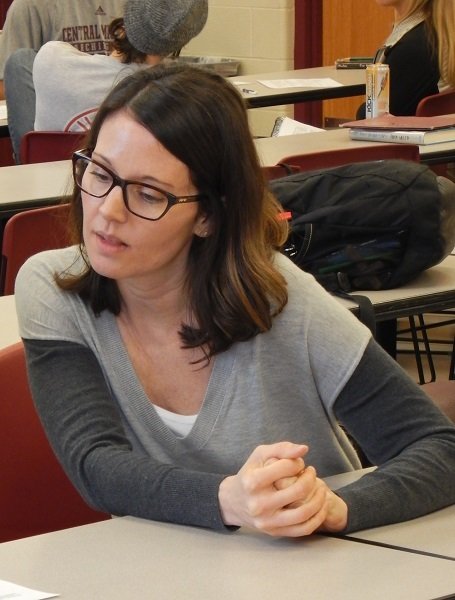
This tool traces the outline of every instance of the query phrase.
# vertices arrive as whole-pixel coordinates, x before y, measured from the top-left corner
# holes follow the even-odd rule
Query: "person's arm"
[[[348,522],[345,532],[407,520],[455,503],[455,426],[407,375],[396,362],[385,353],[375,342],[371,340],[361,361],[337,399],[334,408],[337,418],[360,446],[372,464],[379,465],[378,469],[336,492],[348,505]]]
[[[20,48],[29,48],[37,51],[45,41],[49,38],[50,22],[51,16],[44,11],[42,6],[37,6],[33,0],[14,0],[8,9],[0,40],[0,87],[1,99],[5,99],[4,90],[4,70],[6,61],[11,54],[16,50]]]
[[[55,341],[24,340],[31,391],[41,420],[53,449],[68,475],[86,501],[97,509],[116,515],[129,515],[152,519],[225,530],[218,506],[218,488],[224,475],[195,472],[160,463],[148,456],[134,452],[123,430],[120,416],[111,398],[109,390],[95,357],[89,349],[75,343]]]
[[[72,482],[89,504],[100,510],[117,515],[126,515],[222,530],[233,530],[245,524],[271,535],[304,535],[313,531],[319,526],[326,512],[326,490],[317,479],[311,467],[301,474],[306,447],[286,442],[257,447],[238,474],[227,475],[193,471],[161,463],[133,449],[124,431],[121,420],[97,361],[90,349],[73,342],[24,339],[30,386],[37,410],[51,445]],[[274,482],[297,475],[298,482],[280,490]],[[228,482],[228,493],[220,484]],[[304,503],[298,501],[303,495],[308,500]],[[288,506],[297,501],[294,511]],[[235,510],[234,521],[229,520]]]

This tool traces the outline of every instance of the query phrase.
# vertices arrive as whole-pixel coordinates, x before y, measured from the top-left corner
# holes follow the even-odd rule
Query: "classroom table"
[[[0,167],[0,219],[6,218],[19,211],[27,208],[59,202],[64,197],[68,196],[72,192],[71,161],[60,161]]]
[[[376,321],[385,321],[422,313],[435,312],[448,309],[455,308],[455,256],[449,255],[439,264],[422,272],[419,276],[409,283],[399,287],[387,290],[376,290],[357,291],[353,293],[367,296],[371,301],[373,305]],[[354,305],[352,301],[337,297],[340,302],[345,305],[357,315],[358,307]]]
[[[329,99],[364,95],[366,87],[365,80],[365,71],[357,69],[343,69],[337,70],[334,65],[321,67],[266,73],[242,75],[228,78],[237,87],[245,100],[248,108],[255,108]],[[273,80],[277,81],[296,80],[321,80],[317,86],[304,85],[297,87],[286,87],[282,86],[275,88],[268,87],[260,82]],[[327,78],[342,84],[336,87],[327,84]]]
[[[0,167],[0,220],[7,218],[19,210],[57,202],[71,193],[72,184],[71,175],[71,160]],[[266,166],[277,164],[284,156],[300,153],[308,153],[339,148],[360,147],[379,144],[377,142],[357,141],[350,140],[347,130],[341,129],[327,131],[279,137],[261,138],[254,140],[262,164]],[[455,143],[445,143],[425,146],[419,146],[421,161],[429,164],[440,161],[455,160]]]
[[[454,561],[453,568],[455,579],[455,504],[446,508],[413,520],[397,524],[361,531],[346,536],[347,539],[387,546],[405,548],[411,551],[418,552],[445,558]]]
[[[5,137],[9,137],[9,133],[7,116],[6,107],[6,100],[0,100],[0,138]]]
[[[141,598],[183,600],[215,599],[220,600],[347,600],[410,600],[433,600],[455,594],[455,567],[453,562],[435,557],[320,535],[297,539],[274,538],[242,529],[234,533],[220,533],[203,529],[123,517],[102,522],[0,544],[0,579],[43,591],[58,593],[65,600],[99,599],[119,600]]]
[[[279,163],[283,158],[296,154],[308,154],[330,150],[367,147],[365,146],[378,146],[381,142],[350,140],[348,128],[338,128],[316,132],[312,132],[287,136],[268,137],[255,139],[255,143],[261,162],[265,166],[270,166]],[[419,145],[420,161],[428,165],[449,162],[455,160],[455,141],[435,144]]]
[[[9,295],[7,296],[0,296],[0,349],[20,341],[14,295]]]
[[[404,549],[418,553],[429,554],[455,561],[455,504],[427,515],[408,521],[360,531],[344,536],[345,538],[350,540]],[[326,483],[334,490],[351,483],[369,472],[374,471],[376,467],[371,467],[325,478]]]

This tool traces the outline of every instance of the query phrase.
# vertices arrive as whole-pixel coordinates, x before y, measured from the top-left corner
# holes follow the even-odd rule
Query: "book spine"
[[[336,69],[366,69],[369,64],[370,66],[371,62],[364,62],[366,63],[358,62],[342,62],[340,63],[336,63]]]
[[[412,132],[400,132],[383,130],[385,131],[356,129],[350,129],[350,138],[353,140],[376,141],[385,142],[402,143],[425,144],[424,132],[420,132],[416,131]]]

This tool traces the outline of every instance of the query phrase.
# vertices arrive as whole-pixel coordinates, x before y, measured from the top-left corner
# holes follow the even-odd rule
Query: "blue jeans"
[[[36,54],[35,50],[27,48],[21,48],[12,53],[7,60],[5,65],[4,78],[5,96],[7,105],[9,131],[16,163],[20,163],[20,142],[23,135],[29,131],[34,130],[35,112],[35,92],[32,74],[33,64]]]

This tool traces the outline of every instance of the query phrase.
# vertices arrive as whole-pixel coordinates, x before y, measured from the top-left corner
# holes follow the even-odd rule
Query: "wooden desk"
[[[0,219],[8,217],[20,210],[41,205],[56,203],[63,197],[68,196],[72,190],[71,167],[70,161],[51,162],[0,167]]]
[[[278,600],[347,600],[410,600],[427,600],[439,598],[455,593],[455,572],[453,562],[437,558],[318,535],[295,540],[268,537],[242,530],[230,535],[206,530],[125,517],[85,526],[0,544],[0,578],[36,589],[60,594],[65,600],[98,599],[120,600],[149,598],[180,600]]]
[[[8,296],[0,296],[0,349],[20,341],[15,302],[13,294]]]
[[[261,161],[264,166],[270,166],[276,164],[286,157],[295,154],[307,154],[336,149],[359,148],[373,145],[377,147],[380,143],[374,142],[351,140],[347,128],[338,129],[287,136],[272,137],[255,139],[255,144]],[[445,143],[419,146],[420,158],[421,162],[427,164],[443,163],[455,160],[455,143],[450,141]]]
[[[329,99],[354,96],[365,95],[365,70],[338,70],[333,66],[322,67],[267,73],[245,75],[230,77],[229,81],[239,89],[249,108],[255,108]],[[308,79],[320,79],[329,78],[343,84],[337,87],[295,87],[269,88],[259,82],[263,80]],[[242,92],[242,89],[253,90],[254,94]]]

